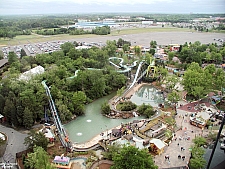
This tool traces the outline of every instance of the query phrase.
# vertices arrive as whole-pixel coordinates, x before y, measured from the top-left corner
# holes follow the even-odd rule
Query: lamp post
[[[107,136],[106,134],[107,137],[106,137],[108,140],[108,129],[107,125],[105,125],[106,127],[106,132]]]

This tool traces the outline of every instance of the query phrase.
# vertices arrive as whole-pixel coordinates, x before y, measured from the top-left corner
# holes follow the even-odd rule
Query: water
[[[99,99],[85,106],[85,115],[77,117],[76,119],[65,125],[64,126],[69,135],[70,140],[74,143],[83,143],[88,141],[97,135],[104,131],[106,131],[117,126],[118,126],[122,123],[132,122],[133,120],[138,119],[143,119],[143,117],[141,116],[128,119],[111,119],[106,117],[101,114],[101,105],[106,101],[107,101],[115,95],[115,93],[112,94],[107,96]]]
[[[134,103],[138,105],[142,105],[143,103],[148,104],[149,104],[154,107],[158,107],[159,104],[163,104],[164,103],[164,99],[163,95],[161,91],[152,86],[147,85],[143,85],[139,90],[135,92],[133,96],[132,96],[130,100]]]

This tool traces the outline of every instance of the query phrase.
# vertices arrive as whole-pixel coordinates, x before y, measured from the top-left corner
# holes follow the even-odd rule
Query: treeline
[[[72,28],[74,27],[66,28],[59,28],[49,29],[45,29],[37,30],[36,33],[42,35],[53,35],[62,34],[79,35],[88,34],[105,35],[110,34],[110,27],[108,26],[104,26],[102,27],[95,27],[97,28],[90,30],[92,31],[82,29]]]
[[[5,77],[1,80],[0,93],[0,112],[6,119],[7,123],[14,126],[29,128],[36,122],[40,121],[44,116],[46,111],[50,118],[51,114],[49,111],[48,100],[45,90],[41,83],[45,79],[46,83],[50,87],[52,98],[53,98],[61,120],[64,122],[69,121],[75,115],[79,116],[84,113],[84,106],[91,101],[106,95],[125,85],[127,78],[122,74],[120,74],[113,70],[111,68],[108,64],[109,53],[107,49],[111,47],[114,51],[114,43],[108,41],[108,46],[102,49],[96,48],[77,50],[74,48],[74,44],[67,42],[61,46],[62,50],[48,54],[40,54],[35,57],[25,56],[20,59],[18,59],[15,53],[11,52],[9,55],[9,68],[3,73]],[[30,81],[19,80],[20,74],[28,70],[37,66],[38,64],[45,68],[45,73],[32,77]],[[75,70],[79,70],[77,76],[74,76]],[[95,68],[91,70],[85,68]]]
[[[19,30],[18,28],[14,27],[7,27],[1,28],[0,26],[0,38],[8,38],[12,39],[18,35],[30,35],[31,33],[31,31],[29,30]]]
[[[60,25],[67,25],[69,21],[67,18],[59,18],[51,16],[47,16],[49,17],[14,17],[16,18],[6,17],[7,18],[2,17],[2,19],[0,22],[0,38],[13,38],[18,35],[30,35],[33,29],[40,28],[46,29],[49,28],[59,28]]]

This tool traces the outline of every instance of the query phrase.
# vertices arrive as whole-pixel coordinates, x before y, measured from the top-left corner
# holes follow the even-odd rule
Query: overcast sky
[[[111,12],[136,12],[159,13],[191,13],[189,12],[196,13],[225,13],[225,0],[0,0],[0,15],[21,14],[64,14],[87,13],[95,12],[97,13],[102,12],[100,13]]]

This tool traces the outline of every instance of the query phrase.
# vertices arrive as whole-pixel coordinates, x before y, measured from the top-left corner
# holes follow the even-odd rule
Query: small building
[[[204,111],[200,112],[195,116],[191,117],[190,118],[190,122],[191,124],[196,126],[197,127],[204,128],[207,122],[210,118],[210,117],[209,113],[208,113]]]
[[[166,145],[164,142],[159,139],[156,139],[154,138],[150,140],[150,145],[151,151],[157,154],[158,155],[162,154],[164,151],[164,149]]]
[[[57,168],[62,169],[69,169],[71,167],[70,164],[70,158],[68,157],[64,157],[64,155],[60,155],[62,156],[55,156],[54,160],[53,161],[54,165],[55,164]]]
[[[176,51],[176,52],[180,50],[180,45],[176,44],[169,44],[170,48],[170,51]]]
[[[126,135],[123,137],[129,141],[133,140],[133,138],[132,134],[127,134],[129,135]]]
[[[50,129],[46,128],[44,128],[39,131],[42,132],[51,144],[51,142],[54,142],[54,139],[55,137],[53,133]]]
[[[154,22],[151,20],[144,20],[143,22],[142,20],[142,25],[152,25]]]

